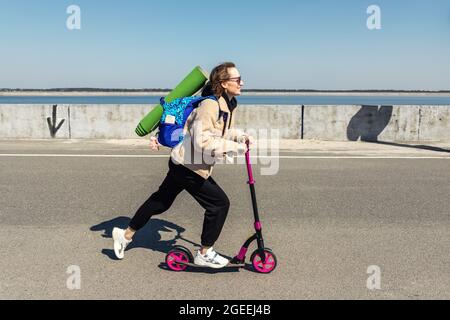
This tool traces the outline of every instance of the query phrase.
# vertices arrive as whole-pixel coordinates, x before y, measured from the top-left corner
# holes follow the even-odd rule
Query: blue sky
[[[0,88],[100,87],[105,88],[171,88],[197,64],[209,70],[216,64],[225,61],[235,61],[248,88],[325,89],[400,89],[439,90],[450,89],[450,0],[344,0],[276,0],[230,0],[226,1],[206,0],[135,0],[123,1],[101,0],[0,0]],[[382,30],[369,30],[366,25],[368,5],[377,4],[381,9]],[[67,30],[67,7],[74,4],[81,8],[81,30]]]

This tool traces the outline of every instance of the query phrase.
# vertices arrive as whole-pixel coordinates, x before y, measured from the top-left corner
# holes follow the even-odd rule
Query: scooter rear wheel
[[[251,260],[254,270],[259,273],[268,274],[272,272],[276,269],[277,265],[277,259],[274,253],[270,249],[266,248],[262,250],[265,257],[265,262],[262,261],[261,255],[259,250],[254,251],[251,257]]]
[[[186,270],[188,266],[186,265],[191,262],[192,262],[191,259],[192,255],[191,254],[188,250],[183,248],[178,247],[173,249],[166,255],[166,263],[170,270],[177,272],[181,272]]]

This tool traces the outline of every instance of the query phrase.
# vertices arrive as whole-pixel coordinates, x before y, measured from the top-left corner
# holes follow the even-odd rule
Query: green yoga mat
[[[170,93],[165,99],[166,102],[170,102],[178,98],[181,98],[187,96],[192,96],[202,88],[205,84],[208,79],[208,74],[201,67],[197,66],[184,80],[182,80],[178,86],[170,92]],[[147,135],[157,129],[159,124],[160,119],[163,113],[163,107],[159,104],[148,114],[141,120],[135,131],[138,136],[143,137]]]

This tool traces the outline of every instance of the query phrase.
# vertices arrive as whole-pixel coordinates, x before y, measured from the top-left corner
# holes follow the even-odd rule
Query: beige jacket
[[[222,160],[227,156],[245,153],[246,149],[244,133],[240,130],[234,129],[234,113],[236,112],[231,113],[225,100],[222,96],[217,102],[211,99],[207,99],[201,102],[197,108],[193,111],[187,120],[184,130],[184,140],[174,148],[171,153],[171,158],[174,163],[183,165],[196,173],[206,179],[210,177],[212,173],[214,165],[218,160]],[[219,108],[223,112],[223,116],[219,117]]]

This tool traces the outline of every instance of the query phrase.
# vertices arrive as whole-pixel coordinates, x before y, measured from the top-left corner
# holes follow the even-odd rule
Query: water
[[[246,95],[238,98],[239,104],[248,105],[450,105],[450,96],[427,97],[423,96],[279,96],[275,95],[265,96],[256,96]],[[0,104],[126,104],[154,105],[159,103],[159,97],[153,96],[0,96]]]

